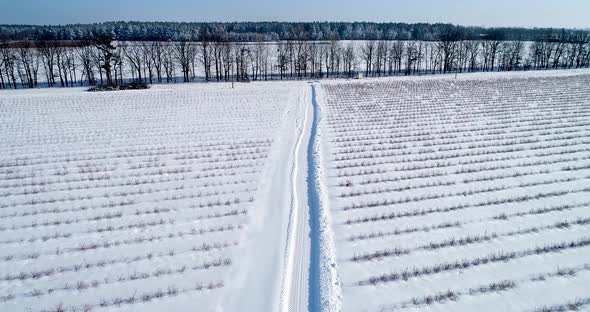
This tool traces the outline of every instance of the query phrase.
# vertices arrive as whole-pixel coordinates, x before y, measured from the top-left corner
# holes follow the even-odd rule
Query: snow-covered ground
[[[150,90],[89,93],[80,88],[0,91],[0,311],[282,311],[527,311],[589,309],[590,301],[590,145],[590,70],[401,77],[352,81],[286,82],[235,84],[154,85]]]
[[[305,144],[301,143],[306,127],[308,85],[303,83],[238,84],[234,90],[227,84],[198,84],[153,86],[151,90],[98,93],[86,93],[83,89],[31,90],[9,91],[0,95],[0,311],[187,311],[237,311],[247,306],[252,311],[275,311],[279,309],[285,267],[289,218],[291,212],[294,164],[299,152],[305,157]]]
[[[554,73],[480,74],[454,76],[399,78],[344,82],[338,81],[324,82],[320,90],[323,184],[327,190],[327,208],[330,213],[340,294],[342,311],[534,311],[546,308],[550,311],[590,307],[590,136],[590,76],[588,71],[563,71]]]

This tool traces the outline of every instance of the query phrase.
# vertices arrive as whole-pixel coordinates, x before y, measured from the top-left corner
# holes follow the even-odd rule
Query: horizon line
[[[50,27],[59,27],[85,25],[116,23],[165,23],[188,24],[224,24],[247,23],[276,23],[299,24],[315,24],[330,23],[353,24],[394,24],[417,25],[425,24],[430,25],[449,25],[457,27],[473,28],[496,29],[550,29],[554,30],[558,29],[590,31],[590,26],[584,27],[570,27],[548,26],[498,26],[476,25],[469,25],[446,22],[397,22],[393,21],[385,22],[361,21],[318,21],[289,21],[267,20],[261,20],[257,21],[253,20],[215,21],[182,21],[160,20],[107,20],[99,22],[75,23],[53,24],[0,24],[0,26]]]

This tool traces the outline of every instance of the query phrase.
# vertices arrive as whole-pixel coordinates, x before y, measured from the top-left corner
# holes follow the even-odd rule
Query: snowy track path
[[[307,209],[309,217],[309,240],[308,257],[309,261],[308,282],[308,312],[318,312],[322,310],[320,300],[321,283],[320,278],[321,266],[320,261],[320,204],[318,178],[318,155],[316,155],[316,145],[318,121],[318,107],[315,84],[312,87],[312,99],[313,117],[307,149]]]
[[[310,138],[310,133],[313,110],[309,100],[309,94],[306,94],[305,109],[305,113],[302,119],[298,123],[300,133],[294,153],[295,162],[293,164],[291,178],[291,211],[289,223],[288,239],[286,251],[285,273],[283,281],[283,285],[280,311],[285,312],[296,312],[308,310],[308,293],[309,291],[308,282],[310,242],[309,230],[306,183],[307,177],[306,173],[307,165],[307,143]]]
[[[271,158],[273,163],[268,165],[265,189],[260,190],[262,199],[259,203],[260,207],[268,207],[263,214],[253,215],[248,225],[250,238],[241,245],[242,258],[237,266],[233,278],[234,283],[227,286],[234,288],[239,295],[231,298],[221,298],[218,311],[230,312],[237,311],[305,311],[307,307],[307,285],[308,257],[300,256],[309,250],[308,232],[305,227],[307,222],[305,185],[306,153],[306,143],[309,137],[310,120],[309,87],[301,84],[301,89],[292,100],[292,106],[286,111],[285,122],[280,133],[276,134],[276,144]]]

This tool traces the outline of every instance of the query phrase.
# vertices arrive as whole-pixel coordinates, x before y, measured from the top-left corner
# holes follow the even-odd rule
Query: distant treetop
[[[453,40],[469,39],[508,40],[523,40],[528,41],[551,40],[566,33],[571,37],[586,36],[590,31],[586,30],[539,28],[493,28],[460,26],[449,24],[438,24],[418,23],[414,24],[400,23],[344,22],[308,22],[304,23],[276,22],[187,23],[181,22],[127,22],[118,21],[90,24],[54,25],[0,25],[0,40],[30,40],[35,41],[44,40],[88,40],[95,38],[97,34],[109,36],[115,40],[128,41],[164,41],[207,40],[250,41],[305,40],[436,40],[451,33]]]

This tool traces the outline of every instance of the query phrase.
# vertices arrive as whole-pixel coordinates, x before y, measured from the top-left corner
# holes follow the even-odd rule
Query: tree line
[[[332,22],[309,22],[305,23],[277,22],[182,23],[178,22],[129,22],[117,21],[90,24],[52,25],[0,25],[0,40],[17,41],[27,40],[31,41],[54,40],[92,40],[96,34],[107,35],[118,41],[184,41],[196,39],[194,34],[205,34],[225,33],[232,42],[249,42],[258,40],[275,41],[301,39],[299,35],[304,34],[308,40],[404,40],[435,41],[444,33],[452,32],[463,40],[496,39],[511,41],[519,40],[526,41],[535,41],[543,39],[550,39],[558,33],[563,31],[569,34],[588,34],[590,29],[585,30],[540,28],[518,28],[502,27],[498,28],[470,27],[448,24],[412,23]]]
[[[213,81],[243,81],[281,79],[350,78],[361,75],[374,77],[379,76],[427,74],[458,72],[530,70],[590,67],[590,35],[584,33],[558,32],[549,39],[533,41],[513,40],[508,41],[499,36],[476,40],[464,38],[460,32],[449,29],[432,41],[380,40],[346,41],[335,39],[320,41],[309,40],[309,34],[302,28],[295,28],[290,30],[294,39],[269,42],[258,36],[251,42],[235,42],[229,33],[204,31],[193,35],[193,39],[180,41],[115,41],[113,37],[105,34],[95,34],[92,40],[66,41],[27,41],[18,43],[0,42],[0,88],[10,88],[48,86],[111,85],[132,82],[146,83],[185,82],[198,80]]]

